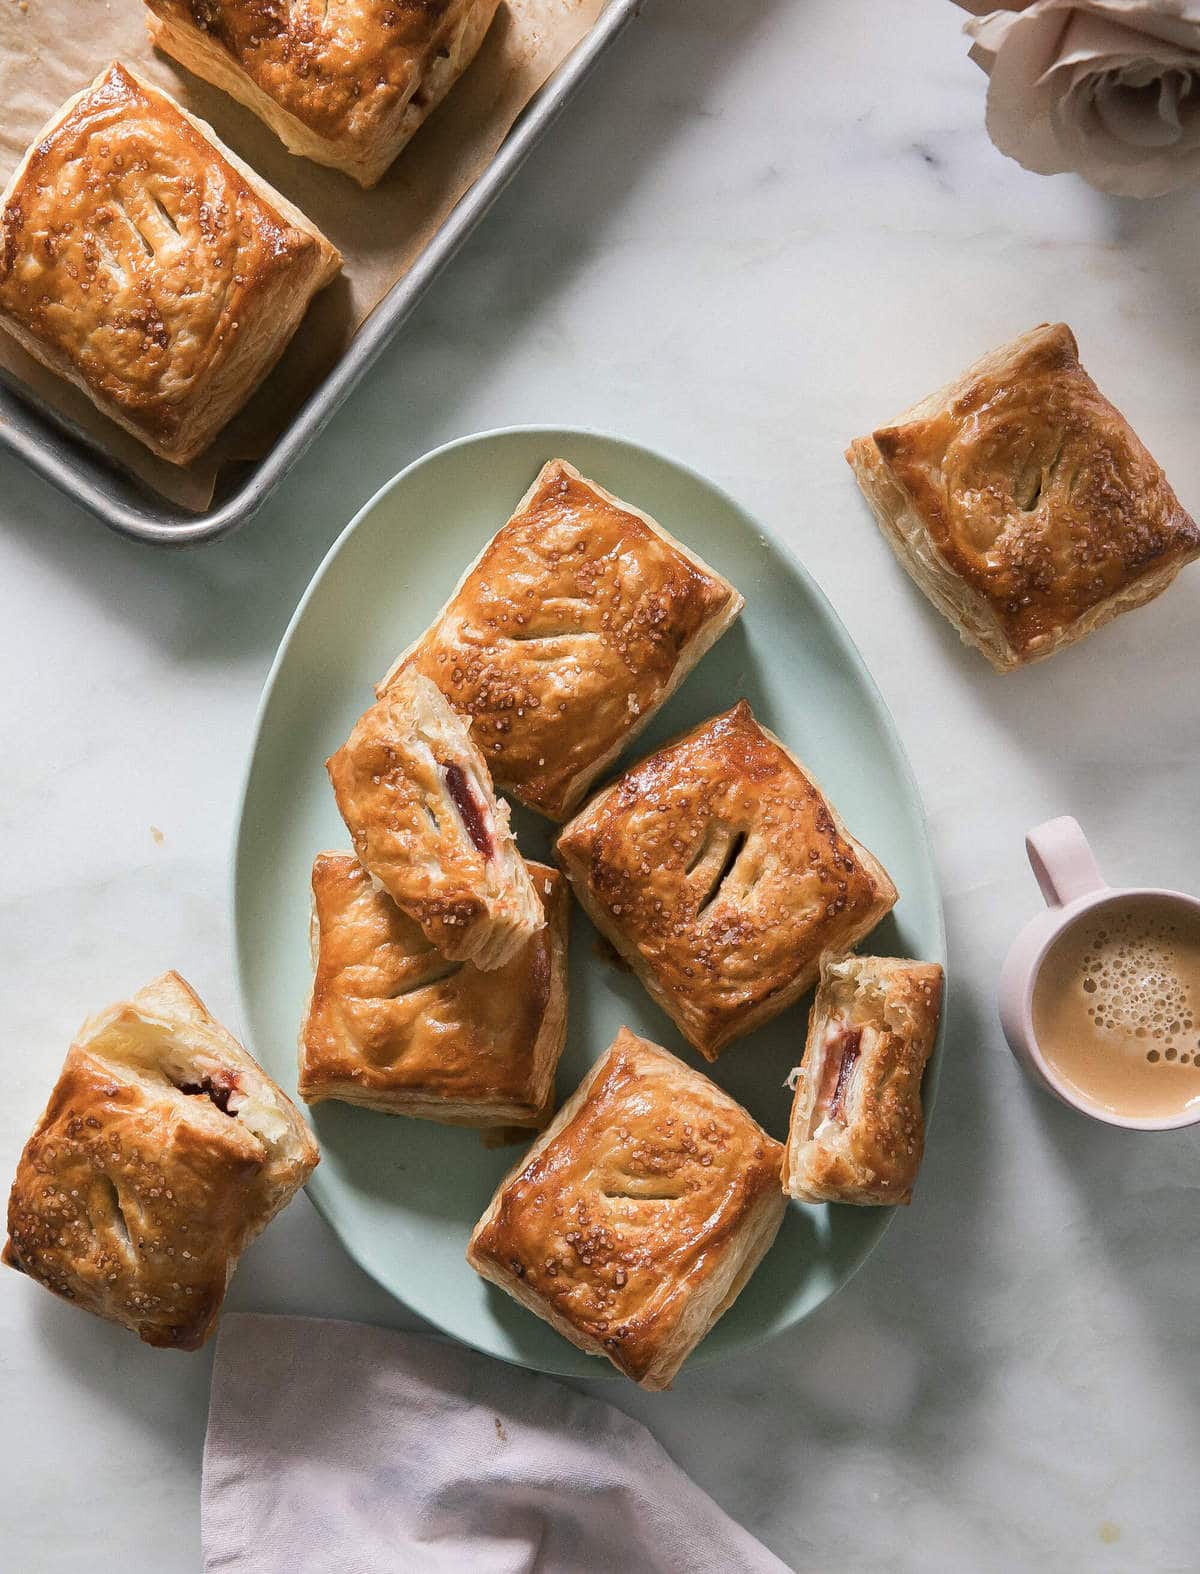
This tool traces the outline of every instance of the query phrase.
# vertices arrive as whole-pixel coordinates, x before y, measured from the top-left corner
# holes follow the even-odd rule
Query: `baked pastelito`
[[[616,758],[735,619],[744,602],[734,587],[640,509],[615,497],[560,459],[546,464],[514,513],[467,572],[429,631],[400,655],[378,690],[383,694],[404,670],[416,668],[437,684],[456,708],[472,719],[472,731],[498,786],[542,814],[560,822],[572,811],[601,771]]]
[[[553,1106],[555,1072],[565,1039],[568,891],[560,872],[534,863],[528,869],[548,920],[502,968],[483,973],[468,962],[448,962],[348,853],[323,852],[314,860],[312,931],[314,985],[300,1040],[300,1095],[311,1105],[331,1098],[391,1113],[480,1128],[544,1126]]]
[[[315,226],[165,93],[116,62],[58,112],[27,152],[1,198],[4,244],[0,257],[0,323],[32,357],[85,392],[98,408],[163,459],[185,466],[203,451],[269,372],[301,322],[310,300],[340,270],[341,257]]]
[[[853,837],[807,771],[742,701],[637,764],[594,797],[559,836],[557,852],[581,905],[694,1047],[711,1060],[729,1043],[780,1013],[815,982],[822,950],[853,946],[885,916],[898,896],[880,862]]]
[[[202,1345],[214,1328],[230,1278],[242,1251],[292,1197],[318,1162],[318,1148],[298,1111],[237,1041],[213,1018],[179,974],[167,973],[126,1000],[89,1019],[72,1045],[47,1107],[23,1151],[10,1197],[4,1261],[85,1310],[122,1324],[150,1344],[192,1351]]]
[[[793,1074],[795,1092],[784,1169],[784,1190],[805,1201],[877,1205],[910,1203],[923,1152],[922,1078],[937,1035],[944,981],[941,966],[898,959],[849,955],[823,959],[821,979],[810,1017],[803,1063]]]
[[[1002,672],[1044,658],[1163,592],[1185,564],[1200,554],[1200,529],[1179,503],[1163,472],[1118,410],[1105,398],[1080,364],[1075,337],[1064,324],[1041,326],[978,360],[954,383],[923,400],[892,423],[853,443],[846,454],[882,531],[909,574],[970,645],[975,645]]]
[[[328,760],[327,767],[339,809],[363,866],[447,959],[471,961],[485,971],[503,966],[545,922],[545,914],[510,831],[508,805],[494,796],[486,764],[466,725],[430,680],[414,671],[407,673],[359,719],[345,745]]]
[[[581,1349],[610,1361],[646,1389],[667,1388],[689,1355],[736,1298],[773,1241],[787,1204],[779,1184],[782,1149],[740,1105],[703,1075],[662,1049],[623,1029],[543,1134],[507,1175],[472,1235],[467,1254],[471,1265]]]
[[[375,184],[473,60],[497,10],[497,0],[356,0],[350,4],[311,0],[146,0],[151,41],[194,73],[218,86],[258,115],[293,153],[346,172],[366,188]]]

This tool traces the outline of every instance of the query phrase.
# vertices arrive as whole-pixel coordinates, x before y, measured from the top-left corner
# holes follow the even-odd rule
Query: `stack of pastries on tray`
[[[296,331],[314,295],[336,276],[343,263],[337,248],[293,205],[166,92],[121,62],[112,62],[43,125],[0,197],[0,323],[34,359],[82,390],[103,413],[166,461],[187,466],[203,452],[271,370]],[[145,0],[150,40],[166,54],[252,109],[295,154],[346,172],[364,186],[374,185],[470,64],[493,20],[498,0],[369,0],[351,7],[242,0]]]
[[[573,1342],[650,1388],[662,1388],[739,1293],[775,1237],[789,1197],[866,1204],[909,1201],[922,1151],[921,1077],[937,1032],[942,970],[932,965],[850,955],[898,900],[887,871],[852,835],[806,769],[740,700],[587,794],[742,610],[739,591],[646,514],[553,459],[468,570],[430,628],[400,655],[327,770],[353,850],[320,852],[313,867],[313,991],[300,1036],[300,1094],[311,1103],[331,1098],[457,1125],[541,1130],[503,1181],[469,1240],[470,1264]],[[775,1142],[733,1098],[674,1054],[624,1029],[555,1115],[554,1074],[567,1031],[566,892],[561,874],[521,859],[498,788],[561,825],[557,861],[587,916],[706,1060],[790,1006],[821,979],[788,1144]]]

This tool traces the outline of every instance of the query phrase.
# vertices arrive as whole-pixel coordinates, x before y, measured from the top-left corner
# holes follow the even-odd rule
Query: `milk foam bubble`
[[[1200,1039],[1196,1034],[1196,1014],[1189,987],[1182,977],[1175,924],[1168,919],[1133,912],[1115,915],[1092,934],[1082,959],[1082,989],[1089,998],[1087,1012],[1098,1028],[1145,1042],[1147,1062],[1174,1061],[1187,1065],[1200,1050]]]

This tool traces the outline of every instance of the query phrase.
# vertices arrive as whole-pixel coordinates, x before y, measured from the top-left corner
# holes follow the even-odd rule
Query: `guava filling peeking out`
[[[820,1120],[842,1122],[844,1118],[844,1107],[850,1079],[861,1052],[862,1030],[837,1025],[831,1027],[826,1043],[815,1115]]]
[[[236,1116],[236,1109],[230,1109],[230,1100],[238,1091],[238,1083],[236,1077],[219,1074],[205,1074],[198,1082],[183,1082],[176,1084],[182,1093],[193,1096],[206,1095],[221,1112],[230,1116]]]
[[[458,764],[452,762],[442,766],[447,789],[470,840],[485,859],[490,859],[494,854],[494,843],[489,826],[486,807],[480,802],[463,770]]]

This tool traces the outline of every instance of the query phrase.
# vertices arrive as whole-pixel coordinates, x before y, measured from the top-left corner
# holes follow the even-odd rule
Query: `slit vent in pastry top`
[[[823,949],[851,947],[880,922],[898,896],[879,860],[854,839],[806,769],[740,702],[638,763],[593,798],[559,835],[557,853],[583,908],[695,1048],[712,1061],[728,1043],[774,1017],[813,985]]]
[[[489,972],[443,957],[350,854],[319,853],[312,869],[314,984],[300,1039],[300,1094],[311,1105],[330,1098],[449,1124],[486,1128],[543,1126],[552,1112],[555,1070],[565,1042],[568,888],[558,871],[534,863],[527,867],[548,920],[502,968]]]
[[[910,576],[959,631],[1001,672],[1042,659],[1164,591],[1183,565],[1200,554],[1200,528],[1181,507],[1164,474],[1131,428],[1083,369],[1071,329],[1059,324],[1041,326],[982,358],[953,383],[850,447],[846,454],[881,529]]]
[[[784,1189],[802,1200],[860,1204],[905,1204],[910,1202],[923,1151],[922,1076],[936,1039],[943,987],[942,969],[935,964],[854,955],[823,958],[820,984],[810,1016],[804,1063],[793,1072],[795,1091],[784,1170]]]
[[[3,196],[3,249],[0,253],[0,323],[35,359],[85,392],[101,411],[166,460],[185,466],[202,452],[270,370],[297,328],[311,298],[341,267],[340,255],[308,219],[222,145],[208,126],[190,116],[170,96],[116,62],[51,118],[16,170]]]
[[[484,760],[467,727],[431,681],[413,670],[360,718],[346,744],[326,762],[339,808],[361,864],[443,955],[488,970],[504,967],[545,923],[545,913],[510,831],[508,805],[495,797]]]
[[[560,459],[546,463],[515,512],[467,572],[430,630],[399,656],[377,690],[382,695],[403,671],[415,667],[438,685],[458,710],[472,719],[473,733],[499,786],[548,818],[561,821],[578,805],[590,784],[644,726],[737,616],[744,602],[734,587],[646,514],[609,493]]]
[[[188,1350],[198,1348],[213,1330],[237,1257],[298,1190],[318,1161],[318,1149],[296,1108],[233,1037],[214,1019],[179,974],[167,973],[131,997],[88,1020],[72,1046],[46,1108],[23,1152],[10,1196],[4,1261],[85,1310],[125,1325],[149,1344]]]
[[[153,43],[194,73],[220,87],[259,116],[292,153],[346,172],[365,187],[373,186],[473,60],[495,15],[498,0],[336,0],[288,0],[148,0],[148,30]]]
[[[689,1355],[738,1296],[773,1241],[787,1205],[780,1184],[781,1148],[733,1098],[674,1056],[623,1028],[611,1048],[597,1062],[542,1136],[506,1176],[469,1240],[468,1260],[475,1269],[587,1353],[603,1357],[647,1390],[667,1388]]]

